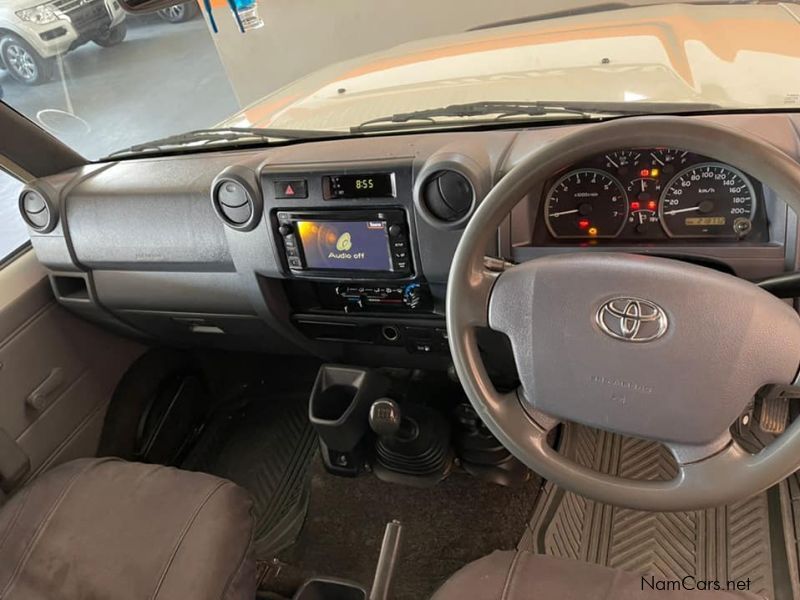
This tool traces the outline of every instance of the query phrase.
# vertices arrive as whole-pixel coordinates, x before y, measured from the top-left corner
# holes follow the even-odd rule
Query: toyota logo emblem
[[[612,338],[629,342],[647,342],[655,340],[663,336],[668,329],[668,321],[666,313],[660,306],[648,300],[628,297],[619,297],[610,300],[601,305],[596,314],[596,321],[601,330]]]

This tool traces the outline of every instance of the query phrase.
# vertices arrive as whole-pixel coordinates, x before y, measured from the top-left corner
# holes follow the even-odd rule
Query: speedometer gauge
[[[616,237],[625,225],[628,211],[628,205],[624,189],[617,179],[602,171],[593,169],[580,169],[565,174],[551,187],[545,201],[545,220],[550,233],[557,238],[601,238]]]
[[[720,163],[703,163],[686,169],[678,173],[668,184],[660,202],[659,213],[662,224],[668,235],[675,238],[696,237],[741,238],[750,232],[756,209],[756,198],[753,186],[748,177],[733,167]]]

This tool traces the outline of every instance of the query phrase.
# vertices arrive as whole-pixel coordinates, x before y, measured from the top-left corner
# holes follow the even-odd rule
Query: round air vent
[[[222,220],[229,226],[236,229],[249,229],[254,220],[255,207],[250,193],[241,182],[230,179],[221,179],[214,188],[213,199],[214,208]]]
[[[46,232],[51,230],[56,223],[49,205],[42,194],[33,190],[25,190],[20,197],[19,206],[23,218],[30,227],[39,232]]]
[[[471,182],[461,173],[451,170],[441,170],[430,175],[422,186],[420,200],[423,207],[434,220],[449,224],[455,224],[465,219],[471,212],[475,204],[475,191]]]

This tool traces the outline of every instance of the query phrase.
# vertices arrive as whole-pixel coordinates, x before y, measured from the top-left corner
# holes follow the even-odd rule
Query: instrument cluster
[[[760,183],[734,167],[690,152],[669,148],[638,148],[619,150],[591,157],[555,176],[544,186],[543,220],[550,238],[557,240],[588,240],[667,241],[675,239],[696,238],[723,241],[766,241],[766,224]]]

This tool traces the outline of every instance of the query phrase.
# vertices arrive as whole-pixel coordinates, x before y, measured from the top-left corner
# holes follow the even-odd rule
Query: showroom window
[[[0,168],[0,263],[4,262],[7,258],[27,242],[29,238],[27,228],[19,213],[18,206],[18,198],[23,186],[22,182]]]

